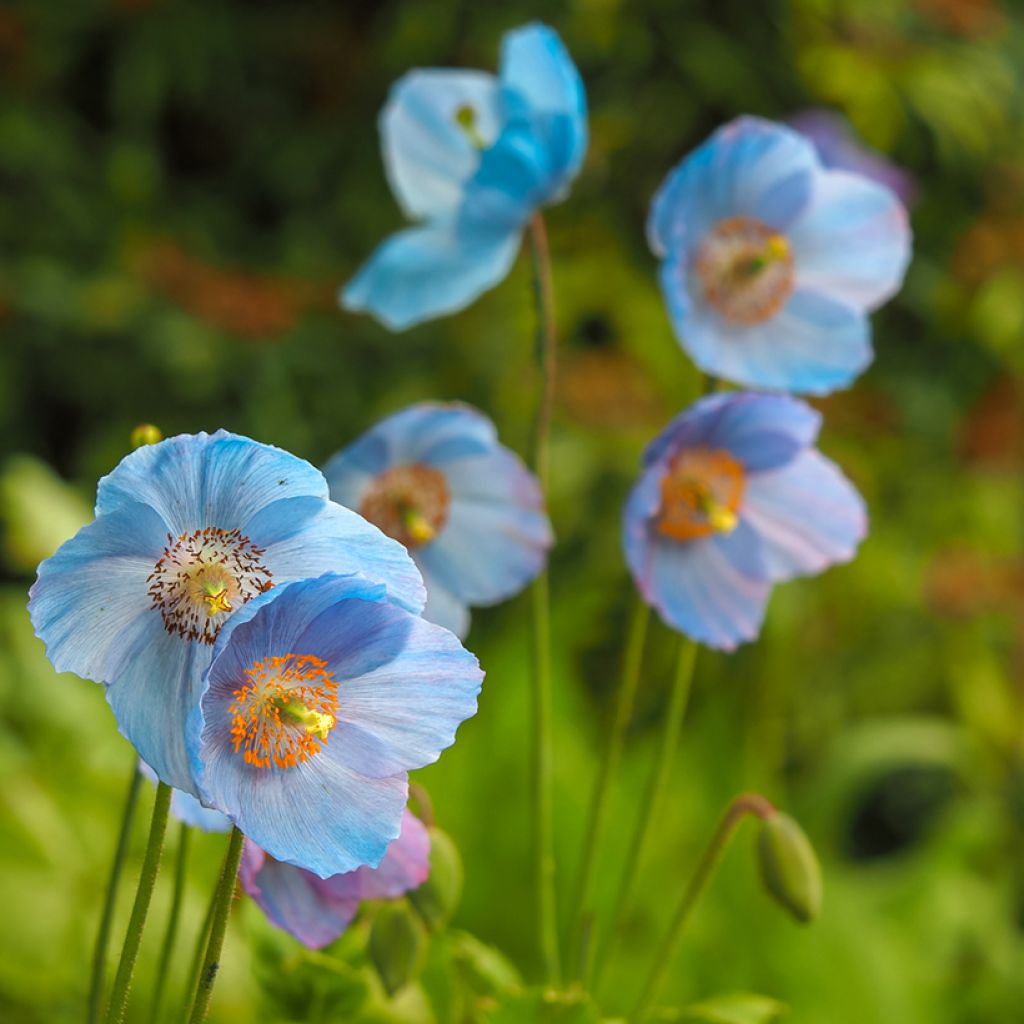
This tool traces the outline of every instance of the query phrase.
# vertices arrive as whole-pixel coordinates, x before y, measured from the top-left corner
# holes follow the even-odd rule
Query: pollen
[[[360,505],[360,513],[385,533],[409,548],[417,548],[434,540],[447,524],[450,507],[450,493],[446,477],[438,470],[423,463],[391,467],[377,475],[370,484]]]
[[[719,221],[699,245],[694,261],[694,269],[705,299],[724,319],[742,325],[752,325],[765,321],[779,312],[794,288],[794,261],[788,240],[761,221],[748,217],[736,217]]]
[[[721,449],[714,450],[704,447],[683,450],[673,458],[661,483],[661,501],[656,521],[658,531],[668,537],[682,542],[733,531],[739,523],[739,509],[745,489],[745,474],[742,464],[730,453]]]
[[[256,596],[272,587],[272,574],[261,561],[265,551],[254,545],[236,529],[230,531],[210,527],[182,534],[176,539],[169,535],[167,545],[147,580],[153,608],[160,611],[167,632],[188,641],[212,644],[230,613]]]
[[[305,762],[321,751],[337,721],[338,704],[336,683],[326,661],[315,656],[290,653],[282,656],[272,656],[256,662],[245,671],[246,681],[233,692],[234,702],[228,709],[231,720],[231,733],[234,752],[242,754],[245,763],[259,769],[288,769]]]

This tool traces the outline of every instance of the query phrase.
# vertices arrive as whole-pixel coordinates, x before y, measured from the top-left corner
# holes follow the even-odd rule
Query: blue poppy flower
[[[400,835],[388,847],[383,859],[377,868],[365,866],[324,879],[302,868],[275,860],[251,840],[246,839],[238,876],[244,889],[262,909],[271,923],[286,931],[308,948],[317,949],[329,944],[345,932],[364,900],[393,900],[420,886],[429,876],[430,839],[427,828],[407,809],[402,818]]]
[[[812,143],[791,129],[756,118],[742,117],[720,129],[670,174],[653,200],[647,232],[653,252],[661,259],[660,282],[678,341],[703,371],[749,387],[822,394],[848,385],[872,360],[868,312],[886,302],[899,288],[910,257],[910,234],[905,208],[890,190],[856,173],[824,169]]]
[[[829,565],[851,559],[867,528],[864,501],[835,465],[813,448],[821,423],[820,415],[804,403],[791,397],[750,393],[726,393],[703,398],[678,417],[646,448],[642,475],[628,499],[624,517],[625,555],[640,592],[670,626],[709,646],[728,650],[758,635],[773,583],[822,571]]]
[[[425,617],[464,637],[470,624],[468,606],[494,604],[518,592],[542,570],[553,538],[539,485],[517,456],[499,443],[493,423],[476,409],[460,404],[420,403],[384,419],[328,462],[324,470],[333,500],[355,510],[408,548],[428,586]]]
[[[202,673],[209,663],[213,642],[232,613],[256,596],[286,581],[319,575],[325,571],[359,572],[387,584],[394,598],[418,613],[424,599],[421,577],[403,548],[356,514],[328,500],[327,481],[312,465],[282,450],[222,431],[213,434],[181,435],[131,452],[98,486],[96,518],[41,565],[28,602],[32,622],[55,668],[107,684],[106,694],[121,731],[165,783],[196,795],[183,735],[187,716],[198,698]]]
[[[386,587],[357,575],[327,574],[317,579],[290,583],[257,597],[234,613],[219,633],[189,735],[195,775],[204,804],[221,809],[252,840],[276,860],[298,865],[324,878],[380,862],[390,841],[397,837],[407,794],[407,772],[435,761],[454,740],[458,724],[474,714],[482,677],[477,661],[449,631],[429,623],[394,602]]]
[[[170,811],[180,821],[201,831],[217,833],[229,831],[232,827],[231,820],[215,809],[204,807],[192,794],[176,789],[172,789]],[[143,775],[153,783],[158,782],[158,777],[151,767],[140,759],[139,768]]]
[[[400,330],[418,322],[461,310],[507,275],[515,259],[525,225],[539,206],[562,199],[581,165],[587,145],[586,98],[578,72],[555,31],[534,22],[504,36],[499,76],[477,71],[432,69],[412,71],[395,84],[380,119],[383,155],[391,188],[407,216],[419,223],[388,238],[339,295],[344,308],[370,312],[391,329]]]

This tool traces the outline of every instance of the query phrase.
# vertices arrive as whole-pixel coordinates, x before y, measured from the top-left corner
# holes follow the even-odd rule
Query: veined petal
[[[838,170],[824,172],[816,178],[812,202],[790,229],[788,236],[795,260],[797,288],[824,294],[857,310],[869,311],[883,304],[899,290],[910,259],[911,235],[906,210],[894,193],[887,188],[857,174]]]
[[[124,458],[116,468],[98,483],[96,515],[107,514],[131,502],[149,505],[163,518],[168,531],[175,535],[209,526],[227,530],[243,527],[261,508],[277,500],[301,496],[327,497],[327,482],[311,464],[278,448],[221,430],[213,434],[179,435],[156,444],[142,446]]]
[[[407,809],[403,814],[400,836],[390,844],[384,858],[376,869],[365,867],[358,869],[354,874],[360,898],[364,900],[395,899],[416,888],[426,880],[430,872],[429,858],[431,846],[430,837],[426,827],[420,819]]]
[[[662,256],[685,240],[688,253],[719,220],[741,216],[751,217],[779,230],[786,229],[804,208],[811,196],[813,177],[821,166],[811,143],[789,128],[759,118],[743,116],[722,127],[672,171],[654,197],[648,222],[648,242],[656,255]]]
[[[116,677],[141,637],[149,637],[151,624],[162,630],[159,613],[151,609],[151,600],[147,590],[147,579],[161,555],[167,539],[167,528],[160,516],[147,505],[129,503],[86,526],[39,566],[38,579],[30,590],[29,611],[36,634],[45,642],[48,657],[57,671],[70,671],[92,680],[109,683]]]
[[[506,227],[494,228],[486,225],[445,222],[402,230],[382,243],[355,277],[342,291],[340,301],[345,309],[370,312],[391,330],[403,330],[421,321],[459,311],[506,276],[514,262],[520,243],[520,231]]]
[[[851,560],[866,533],[867,517],[863,499],[834,464],[815,450],[806,450],[790,463],[774,471],[750,476],[744,498],[742,516],[761,537],[769,573],[774,581],[818,573],[829,565]]]
[[[395,195],[410,219],[433,218],[453,213],[461,203],[463,187],[479,167],[481,147],[490,146],[498,136],[501,120],[499,89],[496,76],[478,71],[431,69],[411,71],[395,83],[380,119],[381,140],[388,178]],[[458,121],[460,112],[472,111],[472,133]]]

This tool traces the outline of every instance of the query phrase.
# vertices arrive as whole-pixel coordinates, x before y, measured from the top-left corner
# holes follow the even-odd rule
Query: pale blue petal
[[[431,576],[419,562],[427,590],[427,602],[422,614],[426,620],[449,630],[461,639],[468,635],[471,619],[469,608],[439,581]]]
[[[406,229],[390,237],[378,248],[339,297],[346,309],[370,312],[391,330],[403,330],[418,322],[460,311],[505,277],[513,264],[520,245],[519,230],[495,229],[487,230],[478,226],[463,227],[447,222]]]
[[[754,117],[740,117],[719,129],[672,171],[654,197],[647,226],[649,244],[656,255],[664,255],[681,242],[690,253],[714,224],[723,219],[740,216],[752,217],[782,231],[799,215],[811,197],[812,179],[821,166],[811,143],[789,128]]]
[[[734,529],[714,535],[710,540],[734,568],[745,577],[757,580],[767,580],[771,578],[768,569],[765,547],[760,534],[742,517]]]
[[[743,502],[742,516],[761,536],[769,569],[772,579],[781,580],[818,573],[828,566],[852,559],[868,528],[864,500],[833,463],[814,450],[807,450],[781,469],[751,476],[748,480]]]
[[[204,807],[194,796],[179,789],[173,789],[171,800],[171,813],[180,821],[192,827],[211,833],[220,833],[229,831],[232,827],[231,820],[215,809]],[[155,784],[159,781],[156,772],[144,761],[140,759],[138,763],[140,770],[145,777]]]
[[[266,550],[262,558],[276,583],[311,578],[330,572],[342,575],[360,573],[371,580],[385,584],[393,599],[417,614],[424,607],[425,593],[420,574],[405,548],[351,510],[333,502],[311,499],[297,498],[267,506],[245,525],[245,531],[254,543]]]
[[[411,220],[453,213],[461,203],[464,184],[475,174],[480,162],[480,148],[455,118],[461,109],[468,108],[474,112],[473,130],[487,147],[498,137],[502,117],[497,79],[493,75],[478,71],[432,69],[411,71],[394,84],[380,119],[380,131],[386,170],[394,194]]]
[[[340,876],[336,879],[328,880],[328,884],[338,884],[343,879],[353,878],[359,897],[363,900],[395,899],[416,888],[425,882],[430,872],[429,856],[431,847],[430,836],[424,823],[407,809],[403,815],[400,836],[389,845],[386,855],[377,868],[364,867],[359,869],[350,876]]]
[[[159,612],[152,610],[147,580],[167,541],[167,526],[149,506],[131,503],[83,528],[39,566],[38,578],[30,590],[29,613],[36,633],[45,644],[48,657],[58,672],[70,671],[85,678],[106,683],[114,681],[141,638],[149,636],[150,626],[163,629]]]
[[[110,474],[99,481],[96,508],[97,515],[109,513],[127,503],[138,502],[151,506],[163,519],[172,535],[209,527],[227,530],[240,529],[256,512],[273,501],[300,496],[327,497],[327,482],[311,464],[278,448],[222,431],[213,434],[179,435],[153,445],[142,446],[127,456]]]
[[[795,262],[797,288],[824,294],[855,309],[866,311],[876,308],[893,296],[900,288],[911,255],[911,234],[906,210],[895,194],[885,187],[856,174],[843,171],[827,171],[816,178],[812,202],[790,229],[789,238]]]

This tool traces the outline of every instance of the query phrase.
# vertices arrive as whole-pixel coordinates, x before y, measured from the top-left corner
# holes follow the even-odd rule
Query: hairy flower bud
[[[822,899],[822,882],[820,868],[815,852],[806,835],[794,819],[783,813],[777,813],[763,822],[758,841],[758,855],[763,883],[771,896],[801,923],[808,923],[817,917],[820,912]]]
[[[393,996],[419,973],[426,950],[427,941],[423,926],[403,900],[381,906],[373,922],[369,939],[369,951],[372,962],[388,995]]]

